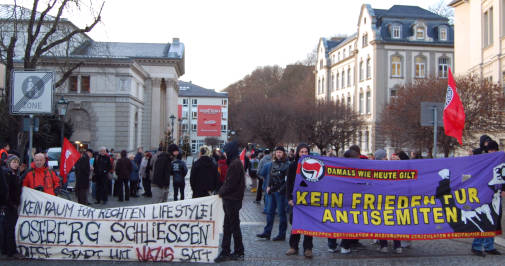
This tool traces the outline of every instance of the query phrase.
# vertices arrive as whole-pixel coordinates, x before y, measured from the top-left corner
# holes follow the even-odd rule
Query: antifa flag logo
[[[324,174],[324,163],[319,160],[313,158],[307,157],[302,160],[301,165],[301,171],[302,177],[306,180],[310,182],[317,182],[321,180],[323,178]]]

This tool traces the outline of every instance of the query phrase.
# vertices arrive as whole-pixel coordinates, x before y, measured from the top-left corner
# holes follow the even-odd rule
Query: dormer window
[[[422,26],[417,26],[416,29],[416,39],[419,40],[424,40],[425,38],[425,28]]]
[[[392,28],[391,33],[393,34],[391,34],[393,39],[400,39],[401,37],[401,27],[398,25],[393,25]]]
[[[443,41],[447,41],[447,28],[445,27],[440,27],[439,30],[439,40]]]

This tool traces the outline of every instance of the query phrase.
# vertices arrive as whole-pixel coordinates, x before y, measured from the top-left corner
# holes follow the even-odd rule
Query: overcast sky
[[[284,66],[304,59],[317,45],[319,38],[343,34],[351,34],[355,32],[361,5],[365,3],[371,4],[372,8],[387,9],[396,4],[411,5],[419,5],[425,9],[436,4],[441,0],[428,0],[424,1],[404,0],[357,1],[347,0],[187,0],[106,0],[102,15],[102,22],[88,35],[96,41],[127,42],[148,42],[161,43],[172,42],[172,38],[177,37],[185,44],[186,72],[180,79],[186,81],[190,81],[203,87],[220,90],[239,80],[259,66],[272,65]],[[68,19],[81,26],[90,21],[90,17],[73,13]],[[27,7],[31,7],[31,0],[17,0]],[[0,0],[0,3],[13,3],[13,0]]]

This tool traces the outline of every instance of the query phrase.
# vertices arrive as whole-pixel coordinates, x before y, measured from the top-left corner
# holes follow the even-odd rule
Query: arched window
[[[417,26],[416,29],[416,39],[419,40],[424,40],[425,38],[425,27],[423,26]]]
[[[366,78],[369,79],[370,79],[372,74],[371,71],[371,60],[369,57],[366,62]]]
[[[447,39],[448,34],[447,27],[443,26],[439,27],[439,40],[442,41],[447,41],[448,37]]]
[[[400,39],[401,37],[401,29],[400,25],[393,25],[391,28],[391,35],[393,39]]]
[[[361,61],[359,67],[359,77],[360,81],[363,81],[364,79],[364,66],[363,61]]]
[[[415,77],[418,78],[425,78],[426,76],[426,58],[423,56],[416,56],[415,59]]]
[[[345,71],[342,71],[341,74],[341,87],[342,89],[345,88]]]
[[[401,77],[402,70],[401,65],[401,56],[397,55],[395,55],[391,57],[391,76],[394,77]]]
[[[340,75],[337,71],[336,80],[336,89],[339,89],[339,86],[340,82],[339,84],[340,80]]]
[[[351,71],[350,67],[347,71],[347,86],[350,87],[351,85]]]

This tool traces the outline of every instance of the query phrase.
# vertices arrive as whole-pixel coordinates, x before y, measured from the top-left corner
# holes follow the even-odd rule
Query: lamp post
[[[65,117],[69,102],[62,96],[61,97],[57,102],[58,108],[58,114],[60,115],[61,119],[61,144],[63,147],[64,133],[64,117]]]
[[[169,118],[171,119],[171,139],[173,143],[174,140],[174,121],[176,117],[172,114],[171,115]]]

